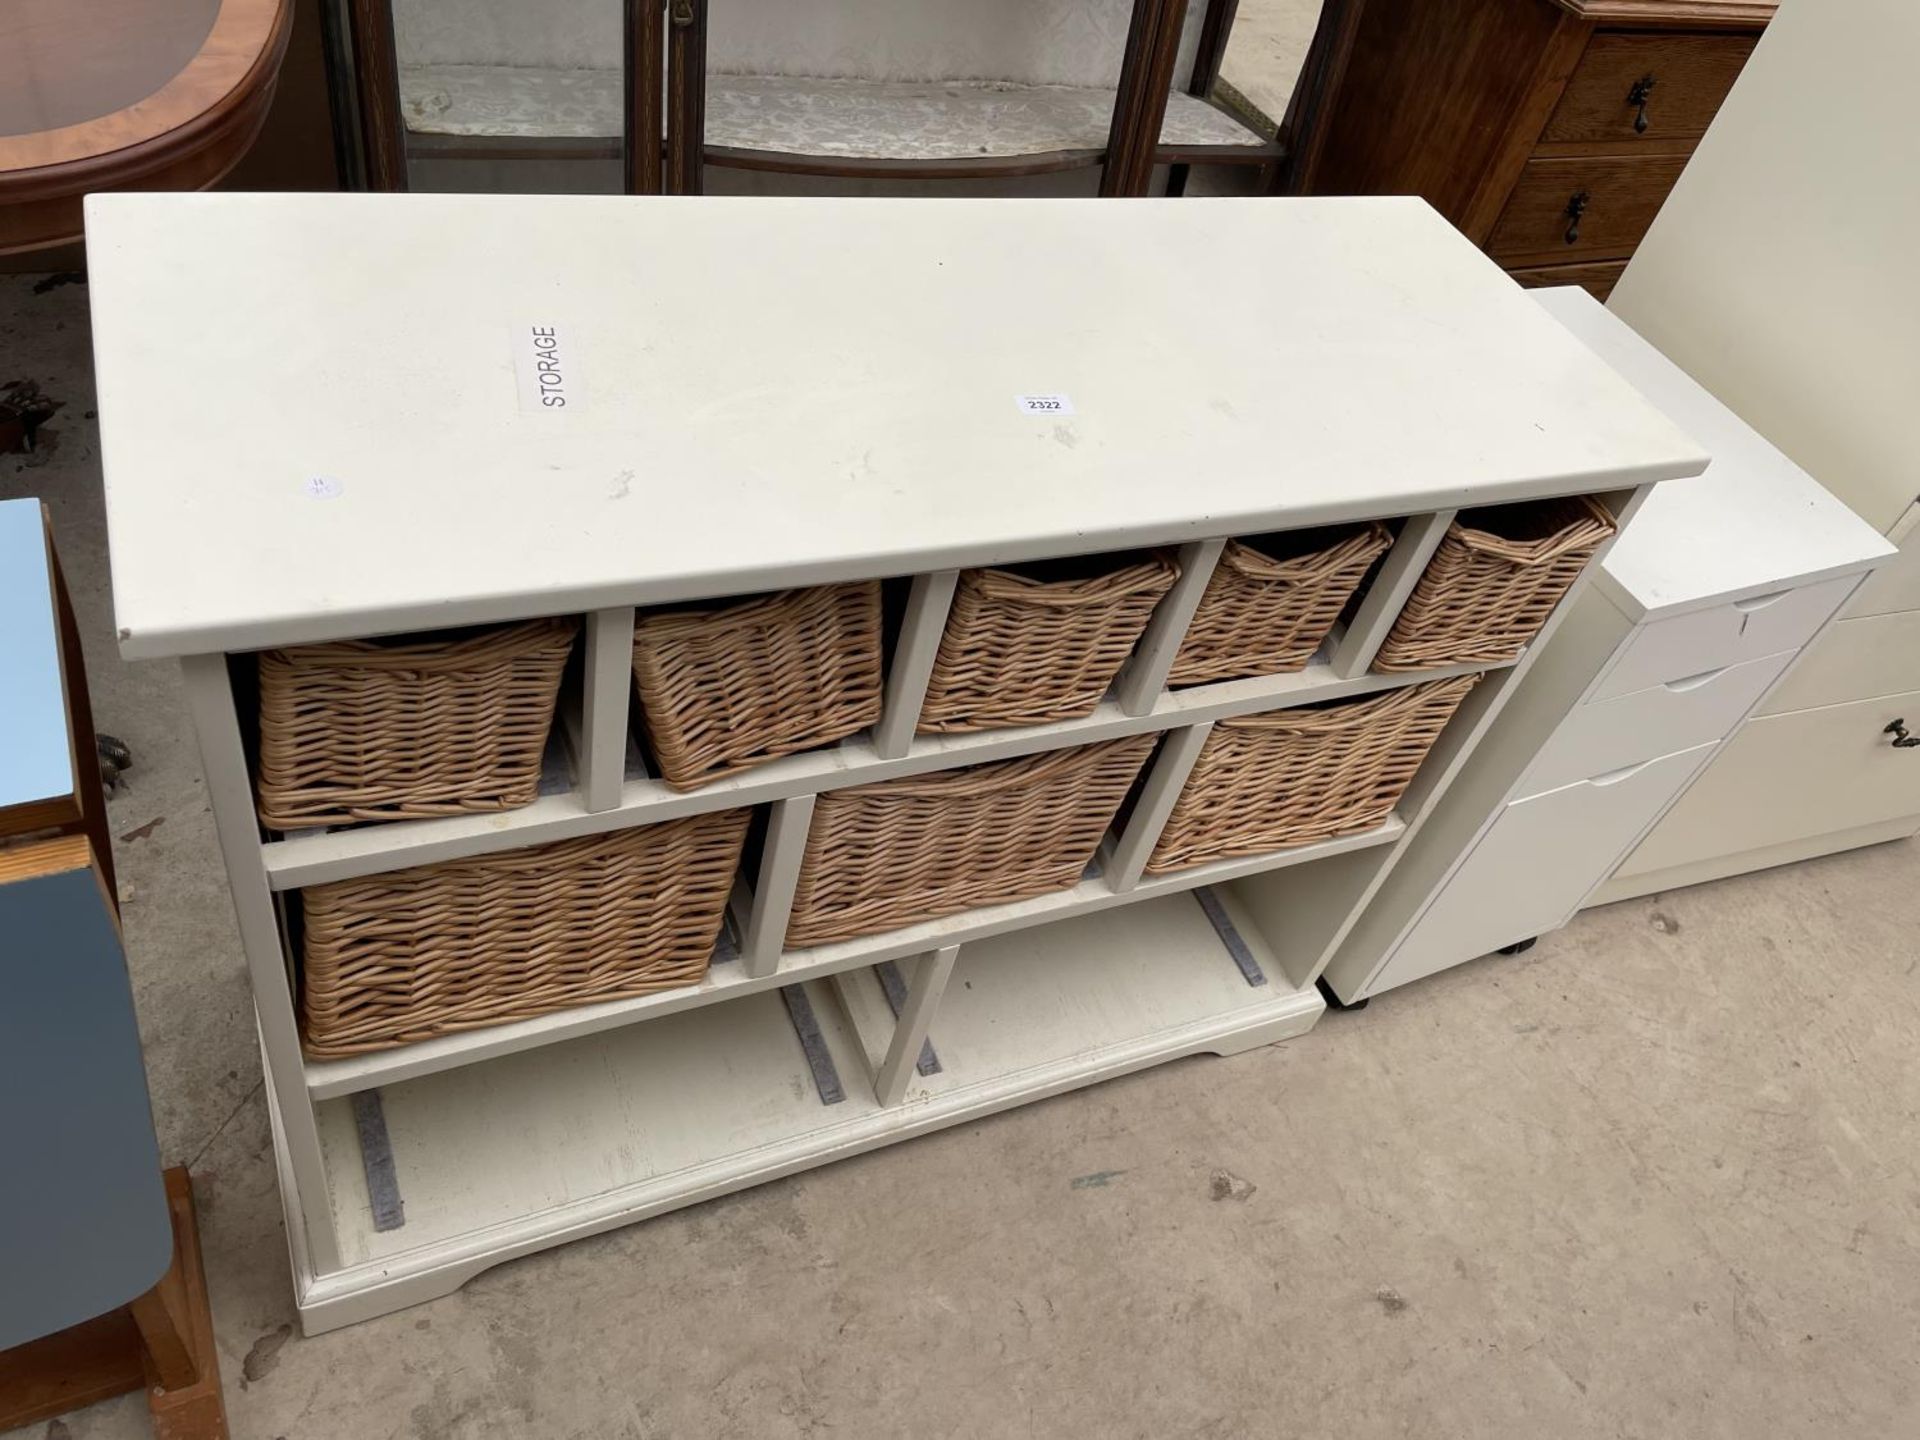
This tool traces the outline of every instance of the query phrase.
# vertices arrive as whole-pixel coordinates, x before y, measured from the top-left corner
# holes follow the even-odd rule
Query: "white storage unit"
[[[1716,457],[1701,481],[1657,489],[1600,566],[1598,576],[1449,794],[1427,834],[1414,843],[1325,972],[1325,983],[1349,1004],[1499,949],[1519,945],[1566,923],[1771,691],[1892,547],[1584,291],[1572,288],[1532,292],[1536,301],[1704,444]],[[1765,785],[1754,785],[1750,813],[1780,805],[1783,788],[1805,804],[1839,805],[1854,799],[1820,790],[1828,778],[1785,753]]]
[[[585,197],[93,196],[89,240],[116,605],[125,654],[183,659],[254,990],[301,1317],[315,1331],[443,1294],[498,1261],[991,1111],[1194,1052],[1229,1053],[1303,1032],[1321,1011],[1315,975],[1534,659],[1383,675],[1370,663],[1457,506],[1595,492],[1624,512],[1655,482],[1700,473],[1700,450],[1418,200],[1225,201],[1109,208],[1066,202],[716,200],[638,203]],[[321,1062],[301,1052],[284,915],[302,887],[746,804],[769,807],[766,847],[737,888],[742,945],[696,984]],[[564,717],[573,741],[548,793],[518,810],[278,836],[257,826],[235,679],[260,647],[584,611],[585,688]],[[1076,887],[808,950],[781,944],[814,797],[842,786],[1143,732],[1167,732],[1136,803]],[[628,764],[634,606],[863,577],[915,577],[875,729],[684,793]],[[1157,876],[1141,868],[1213,720],[1462,674],[1485,672],[1390,817],[1367,832]],[[1144,546],[1177,546],[1184,570],[1107,699],[1086,719],[972,734],[913,736],[954,567]],[[1167,690],[1163,678],[1226,537],[1386,516],[1403,522],[1366,595],[1302,672]],[[514,340],[530,321],[561,335],[569,405],[554,414],[516,385]],[[1232,882],[1284,869],[1322,871],[1316,906],[1272,916]]]
[[[1920,165],[1920,136],[1906,100],[1913,52],[1920,43],[1920,12],[1903,0],[1859,0],[1836,6],[1805,1],[1782,7],[1612,295],[1610,307],[1897,547],[1900,553],[1849,602],[1794,676],[1765,701],[1594,899],[1621,899],[1903,837],[1920,832],[1920,747],[1897,747],[1895,721],[1920,734],[1920,478],[1916,477],[1913,396],[1920,391],[1920,292],[1910,255],[1920,216],[1920,188],[1906,181]]]

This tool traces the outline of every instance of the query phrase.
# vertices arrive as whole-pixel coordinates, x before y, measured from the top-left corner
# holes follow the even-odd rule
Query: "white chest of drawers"
[[[1862,587],[1792,675],[1726,745],[1595,899],[1624,898],[1913,835],[1920,830],[1920,747],[1895,748],[1889,723],[1920,724],[1920,522],[1913,396],[1920,387],[1920,289],[1910,257],[1920,216],[1920,186],[1886,181],[1920,167],[1920,131],[1910,121],[1908,58],[1920,42],[1920,11],[1900,0],[1855,0],[1847,5],[1784,5],[1662,210],[1608,304],[1867,522],[1899,545],[1901,553]]]
[[[1428,826],[1384,883],[1322,977],[1338,1001],[1349,1004],[1557,928],[1607,879],[1755,709],[1765,708],[1810,642],[1825,633],[1873,568],[1894,553],[1886,541],[1584,292],[1570,289],[1537,292],[1539,302],[1710,450],[1715,462],[1698,482],[1657,489],[1642,507]],[[1800,785],[1789,771],[1779,784]]]

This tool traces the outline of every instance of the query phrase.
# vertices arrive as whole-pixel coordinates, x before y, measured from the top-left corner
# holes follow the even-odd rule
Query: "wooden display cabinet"
[[[1232,0],[992,0],[976,6],[867,0],[603,0],[572,8],[563,26],[545,9],[498,0],[334,0],[344,9],[336,29],[336,69],[349,83],[367,189],[700,193],[709,186],[825,183],[867,187],[923,182],[1041,183],[1113,196],[1147,194],[1158,166],[1201,162],[1272,167],[1283,148],[1209,100],[1234,13]]]

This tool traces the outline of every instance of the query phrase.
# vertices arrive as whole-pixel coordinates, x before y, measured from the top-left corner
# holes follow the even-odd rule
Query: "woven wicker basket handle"
[[[506,626],[451,643],[433,642],[383,644],[365,640],[337,641],[263,652],[276,663],[295,668],[381,670],[403,672],[470,668],[490,661],[511,660],[563,646],[570,646],[581,625],[577,618],[559,617]]]
[[[1370,727],[1404,710],[1417,709],[1440,696],[1463,695],[1480,681],[1480,675],[1466,675],[1393,690],[1374,696],[1318,708],[1291,707],[1219,720],[1219,728],[1247,730],[1280,730],[1302,735],[1323,735]]]
[[[1462,525],[1457,533],[1461,543],[1474,550],[1496,556],[1518,566],[1531,567],[1546,564],[1568,553],[1597,543],[1615,531],[1614,521],[1591,515],[1573,522],[1550,541],[1515,541]]]
[[[1230,542],[1221,561],[1248,578],[1278,581],[1297,581],[1318,577],[1349,564],[1360,554],[1377,555],[1388,547],[1392,537],[1386,526],[1376,521],[1342,542],[1316,552],[1279,561],[1240,541]]]
[[[1117,597],[1164,589],[1179,577],[1178,566],[1170,560],[1158,557],[1151,561],[1070,585],[1050,584],[1001,570],[985,570],[980,575],[980,593],[995,600],[1006,600],[1037,607],[1063,609],[1107,603]]]
[[[1035,780],[1076,773],[1097,764],[1105,750],[1132,744],[1145,749],[1139,742],[1152,740],[1151,734],[1026,757],[1017,762],[1002,762],[989,772],[963,776],[960,772],[937,772],[917,784],[905,779],[875,782],[872,788],[890,797],[947,799],[986,796],[1033,784]]]

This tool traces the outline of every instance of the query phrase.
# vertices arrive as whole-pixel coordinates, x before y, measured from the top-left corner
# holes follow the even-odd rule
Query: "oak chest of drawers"
[[[1525,285],[1581,284],[1604,300],[1741,70],[1776,6],[1766,0],[1328,0],[1295,109],[1296,159],[1290,187],[1305,194],[1420,194]]]

